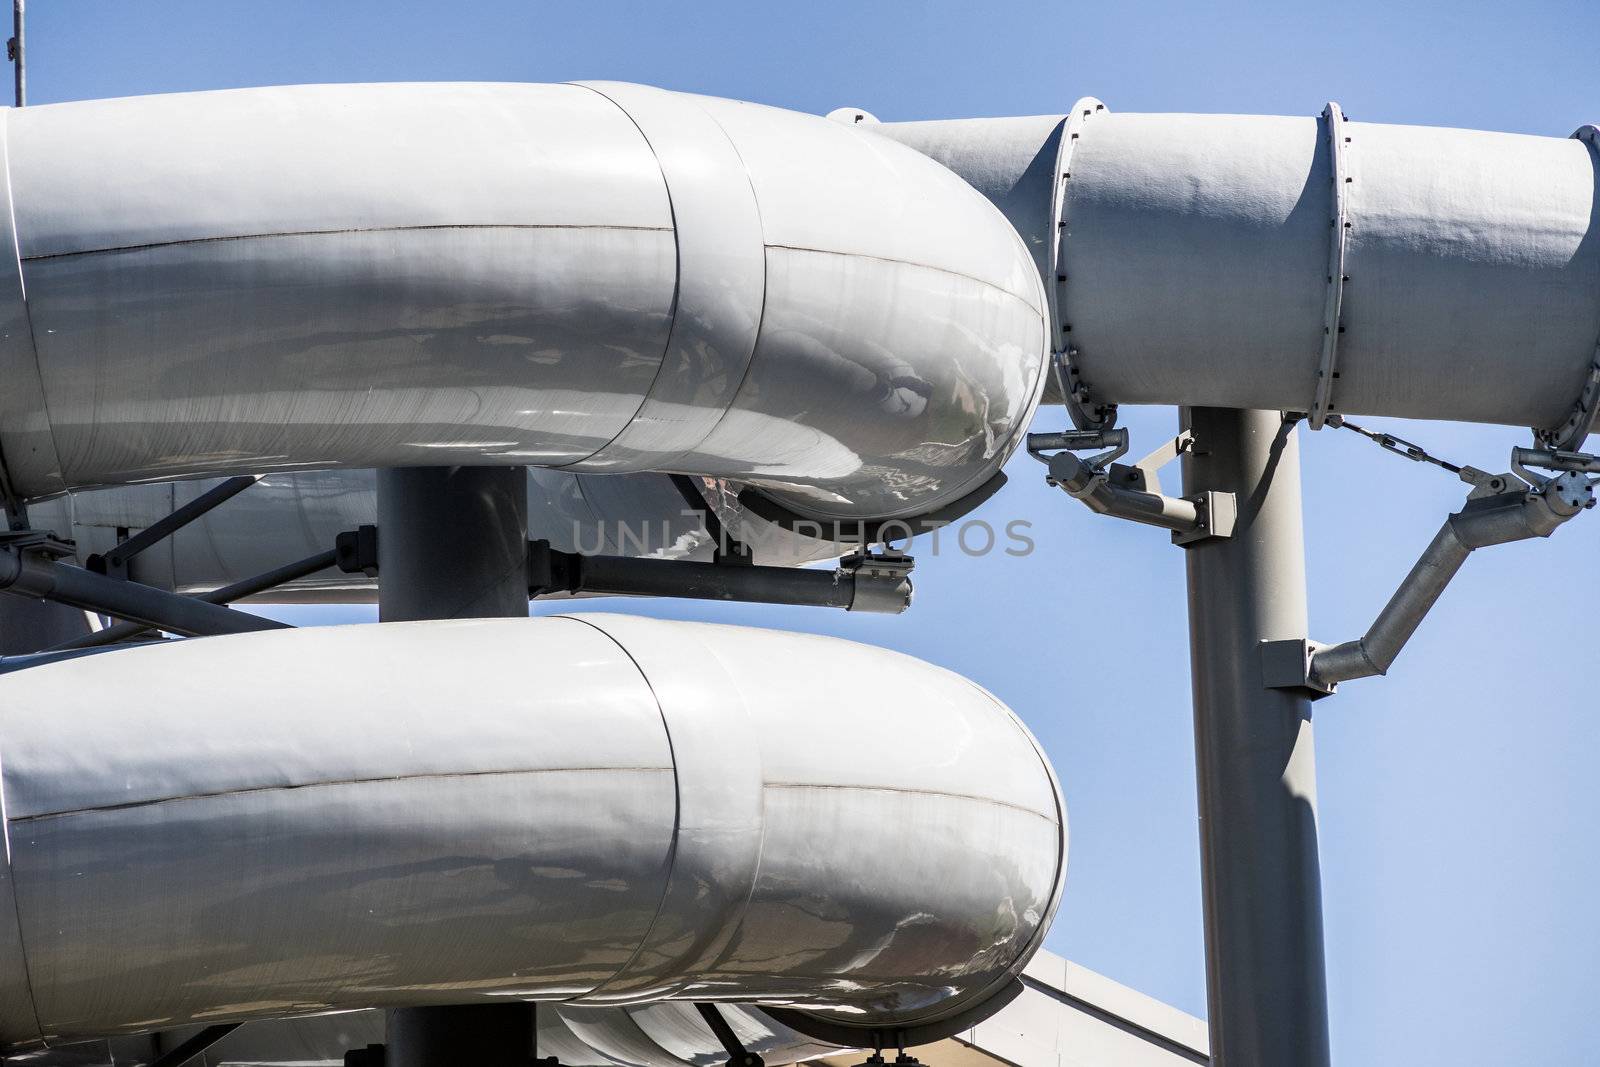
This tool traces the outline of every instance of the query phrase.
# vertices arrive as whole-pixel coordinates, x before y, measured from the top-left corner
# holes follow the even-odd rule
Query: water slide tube
[[[999,205],[1028,243],[1048,289],[1053,349],[1067,355],[1072,401],[1091,423],[1111,404],[1173,404],[1306,412],[1317,425],[1327,414],[1364,414],[1530,426],[1552,445],[1578,447],[1593,427],[1600,379],[1600,131],[1587,125],[1568,139],[1354,122],[1330,104],[1320,118],[1115,113],[1087,97],[1065,116],[875,124],[860,111],[862,133],[914,146],[962,175]]]
[[[894,518],[945,510],[983,490],[1018,443],[1044,383],[1044,292],[1024,246],[998,210],[925,156],[816,118],[628,86],[317,86],[68,105],[6,115],[6,176],[18,251],[0,341],[7,376],[0,440],[9,490],[75,534],[143,525],[195,490],[175,480],[279,471],[147,560],[146,579],[188,588],[284,559],[282,528],[319,542],[369,504],[371,466],[527,464],[546,519],[567,518],[578,486],[593,519],[641,509],[667,470],[758,489],[779,507],[816,519]],[[1008,1000],[1059,899],[1065,827],[1050,770],[1012,715],[967,682],[897,655],[792,635],[591,618],[360,628],[130,650],[23,672],[1,693],[0,760],[16,925],[4,935],[0,1046],[49,1064],[188,1024],[511,997],[558,1002],[541,1024],[570,1063],[713,1054],[716,1042],[675,1000],[739,1002],[731,1016],[757,1046],[788,1060],[890,1034],[947,1033]],[[281,1024],[275,1059],[311,1041],[316,1022]],[[296,500],[290,523],[252,524],[285,496]]]
[[[624,85],[470,85],[296,87],[109,100],[15,110],[5,117],[7,188],[18,258],[0,282],[0,367],[10,383],[0,415],[0,452],[14,493],[35,498],[83,488],[243,472],[454,464],[528,465],[582,472],[667,471],[746,482],[801,514],[836,519],[908,517],[947,507],[987,483],[1017,443],[1043,385],[1044,290],[1015,231],[960,179],[916,152],[811,116]]]
[[[1557,138],[1353,122],[1331,104],[1319,118],[1115,113],[1086,97],[1068,115],[878,124],[861,110],[836,113],[864,136],[891,139],[917,149],[959,174],[998,205],[1026,242],[1045,288],[1051,348],[1064,356],[1072,405],[1086,425],[1102,420],[1108,405],[1149,403],[1263,407],[1308,412],[1317,426],[1330,414],[1371,414],[1529,425],[1549,444],[1579,448],[1600,409],[1600,204],[1595,127]],[[298,502],[332,497],[320,472],[279,478],[306,488],[280,491],[254,515],[251,565],[231,566],[216,553],[192,552],[182,588],[213,587],[294,555],[305,546]],[[566,473],[547,473],[535,496],[605,498],[583,512],[603,527],[648,514],[673,498],[646,473],[627,481]],[[131,206],[131,195],[106,184],[133,160],[154,170],[149,145],[169,143],[142,124],[105,148],[120,155],[115,165],[72,157],[72,179],[90,200]],[[0,449],[29,454],[41,489],[68,481],[50,446],[22,443],[45,409],[37,391],[6,421]],[[860,365],[853,396],[880,398],[868,420],[902,425],[909,412],[892,401],[915,399],[889,361]],[[755,191],[814,160],[820,144],[808,140],[787,160],[740,149]],[[85,545],[111,537],[105,508],[86,496],[75,532]],[[159,117],[169,103],[113,101],[71,106],[88,123],[133,107]],[[842,184],[833,166],[830,181],[811,196],[859,195],[869,182],[866,172]],[[365,180],[369,136],[352,144],[345,183]],[[768,239],[766,268],[811,260]],[[693,527],[675,528],[644,552],[680,551]],[[232,108],[242,94],[204,94],[180,106]],[[703,102],[728,114],[780,114],[748,105]],[[679,269],[688,278],[699,259],[680,236]],[[44,269],[25,256],[21,266],[31,285],[47,285]],[[732,467],[680,464],[682,470],[732,478]],[[917,208],[870,201],[878,220]],[[337,575],[322,581],[322,598],[359,579]],[[789,545],[788,558],[820,558],[818,545]],[[406,343],[435,350],[446,342],[409,333]],[[53,107],[12,116],[49,125]],[[931,444],[899,453],[935,457],[950,450]],[[64,366],[83,365],[92,356],[66,348]],[[357,499],[339,517],[367,522]],[[10,350],[28,382],[28,351]],[[684,181],[664,155],[664,181]],[[635,87],[608,87],[615,98],[646,92]],[[964,272],[965,252],[939,261]],[[173,175],[173,188],[194,186],[196,176]],[[964,215],[937,232],[968,231]],[[841,230],[858,228],[859,215],[847,210]],[[813,130],[834,151],[855,152]],[[195,162],[184,155],[169,162],[173,171]],[[724,517],[759,526],[746,512]],[[108,136],[97,127],[84,150]],[[803,433],[791,420],[783,441]],[[790,495],[796,507],[820,503]]]
[[[1085,100],[1068,116],[917,124],[842,123],[627,86],[333,86],[38,107],[5,117],[8,189],[19,252],[0,326],[0,444],[9,487],[36,501],[102,488],[264,470],[314,482],[325,469],[457,462],[552,467],[566,478],[679,472],[758,493],[799,516],[843,520],[916,516],[962,505],[1014,449],[1043,385],[1045,353],[1064,361],[1079,418],[1120,402],[1242,406],[1530,424],[1556,443],[1580,442],[1592,423],[1600,281],[1594,143],[1317,119],[1115,115]],[[552,716],[516,658],[489,637],[547,623],[465,624],[487,628],[441,653],[459,630],[428,624],[123,651],[0,678],[8,710],[49,698],[94,718],[93,749],[114,771],[88,773],[82,731],[12,710],[0,735],[18,919],[8,1002],[16,1046],[190,1023],[512,994],[563,1001],[549,1025],[611,1063],[657,1062],[674,997],[714,997],[756,1006],[740,1017],[775,1044],[849,1043],[867,1027],[949,1024],[995,999],[998,980],[1027,957],[1050,907],[1014,907],[1040,895],[992,885],[960,900],[933,899],[988,833],[923,823],[910,811],[879,822],[897,825],[893,858],[963,839],[963,853],[909,888],[856,849],[822,798],[835,796],[825,769],[874,753],[865,794],[897,797],[903,779],[941,797],[965,746],[1001,744],[993,720],[931,730],[899,694],[870,703],[854,694],[887,674],[849,654],[763,634],[765,647],[720,650],[699,628],[601,623],[647,681],[677,760],[674,700],[656,689],[655,656],[717,680],[698,713],[720,723],[730,708],[790,707],[761,719],[753,741],[766,797],[804,798],[804,816],[766,841],[739,931],[720,950],[655,947],[656,920],[618,904],[634,884],[591,875],[638,857],[585,854],[585,832],[547,841],[510,780],[554,783],[563,765],[482,767],[455,727],[430,726],[412,701],[431,691],[401,664],[473,662],[475,648],[520,665],[516,685],[433,693],[503,740],[523,707]],[[537,919],[475,939],[483,915],[527,905],[471,874],[441,886],[460,834],[483,845],[478,868],[550,899],[579,885],[565,929],[596,932],[599,968]],[[947,793],[1038,817],[993,790],[1038,777],[1026,759],[976,772]],[[1059,842],[1020,845],[977,866],[1056,883]],[[234,683],[253,664],[294,661],[257,715],[237,714]],[[579,877],[495,861],[497,833],[521,849],[570,848]],[[367,800],[389,789],[484,791],[441,806]],[[822,689],[843,686],[851,733],[815,728]],[[657,861],[662,937],[670,942],[679,860]],[[677,778],[680,815],[692,792],[686,763],[645,760],[637,777]],[[408,949],[431,935],[424,918],[465,930],[466,951]],[[318,886],[359,884],[395,910],[363,920],[349,897]],[[957,746],[911,759],[861,729]],[[647,746],[646,733],[574,731],[575,744]],[[423,745],[377,743],[403,708]],[[173,672],[219,679],[174,701]],[[918,940],[926,923],[983,934]],[[222,864],[196,861],[194,843],[225,850]],[[541,681],[589,667],[567,655]],[[588,674],[581,704],[612,691]],[[792,694],[770,672],[796,665]]]
[[[585,1008],[690,999],[756,1002],[811,1026],[951,1021],[1002,993],[1037,945],[1058,898],[1065,856],[1065,823],[1049,766],[1021,723],[987,693],[957,676],[894,653],[834,639],[587,613],[580,617],[400,624],[273,632],[122,651],[0,677],[5,813],[9,852],[0,940],[0,1043],[13,1048],[187,1023],[512,997],[561,1001],[581,1032]]]

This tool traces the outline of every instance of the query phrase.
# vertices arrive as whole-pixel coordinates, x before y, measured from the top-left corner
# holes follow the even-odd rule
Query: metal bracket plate
[[[1199,511],[1199,525],[1193,531],[1172,532],[1172,543],[1180,547],[1186,547],[1209,540],[1229,538],[1233,535],[1237,519],[1237,498],[1232,492],[1207,491],[1193,499]]]
[[[1312,680],[1311,664],[1314,653],[1321,647],[1318,643],[1303,639],[1261,641],[1260,654],[1263,684],[1265,688],[1276,689],[1297,690],[1313,701],[1334,694],[1337,685],[1321,686]]]
[[[11,548],[19,551],[37,553],[51,559],[64,559],[76,556],[76,546],[74,541],[58,538],[52,531],[24,528],[10,531],[0,531],[0,548]]]
[[[1350,226],[1346,186],[1353,182],[1345,152],[1351,137],[1345,132],[1345,118],[1338,104],[1330,101],[1322,113],[1328,136],[1332,182],[1330,234],[1322,347],[1313,401],[1308,413],[1310,429],[1321,430],[1332,407],[1333,384],[1338,378],[1338,349],[1343,309],[1348,234]]]

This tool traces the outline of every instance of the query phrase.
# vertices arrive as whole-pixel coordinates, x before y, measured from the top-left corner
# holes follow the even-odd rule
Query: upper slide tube
[[[132,98],[27,108],[4,115],[7,213],[0,213],[0,295],[0,454],[15,493],[34,498],[80,488],[226,473],[404,465],[525,464],[583,472],[672,471],[758,484],[791,509],[817,518],[903,518],[946,507],[987,483],[1019,441],[1043,384],[1044,291],[1018,238],[999,213],[956,177],[918,154],[813,116],[609,82],[591,85],[454,84],[309,86]]]

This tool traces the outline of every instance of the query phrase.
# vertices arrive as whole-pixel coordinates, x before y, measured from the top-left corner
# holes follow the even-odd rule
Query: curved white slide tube
[[[910,517],[946,507],[987,483],[1019,442],[1043,384],[1044,291],[1017,234],[982,196],[922,155],[795,112],[613,83],[588,85],[327,85],[142,97],[26,108],[4,114],[7,213],[0,213],[0,245],[18,250],[0,261],[0,454],[15,492],[31,498],[86,487],[229,473],[407,465],[522,464],[591,472],[663,470],[760,485],[793,511],[834,519]]]
[[[518,997],[579,1007],[710,999],[797,1010],[816,1027],[909,1028],[956,1018],[1003,994],[1039,943],[1059,897],[1066,845],[1064,816],[1049,766],[1021,723],[991,696],[960,677],[894,653],[822,637],[600,615],[290,630],[121,651],[0,676],[0,772],[9,858],[0,913],[0,1045],[16,1047],[238,1019]]]

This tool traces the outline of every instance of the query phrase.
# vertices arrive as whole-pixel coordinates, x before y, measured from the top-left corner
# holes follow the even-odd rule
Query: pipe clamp
[[[1332,410],[1332,387],[1337,377],[1338,351],[1346,276],[1346,259],[1350,224],[1346,188],[1353,180],[1348,171],[1346,147],[1350,139],[1345,132],[1346,121],[1339,104],[1329,101],[1322,113],[1328,140],[1332,187],[1329,249],[1322,347],[1313,401],[1308,413],[1308,422],[1312,430],[1321,430]]]
[[[1076,364],[1078,350],[1068,339],[1071,328],[1065,309],[1068,276],[1063,266],[1066,223],[1065,205],[1072,158],[1083,127],[1089,119],[1106,110],[1102,102],[1092,97],[1084,97],[1077,101],[1063,123],[1056,159],[1055,194],[1052,201],[1052,233],[1049,283],[1047,287],[1047,304],[1053,331],[1051,365],[1062,400],[1074,425],[1081,430],[1099,430],[1112,428],[1116,421],[1116,405],[1094,403],[1089,385],[1082,378]]]
[[[1600,339],[1597,339],[1585,382],[1578,398],[1566,419],[1558,427],[1533,430],[1538,446],[1559,451],[1576,451],[1593,430],[1600,413]],[[1574,131],[1570,138],[1584,142],[1594,152],[1600,155],[1600,126],[1587,124]]]

